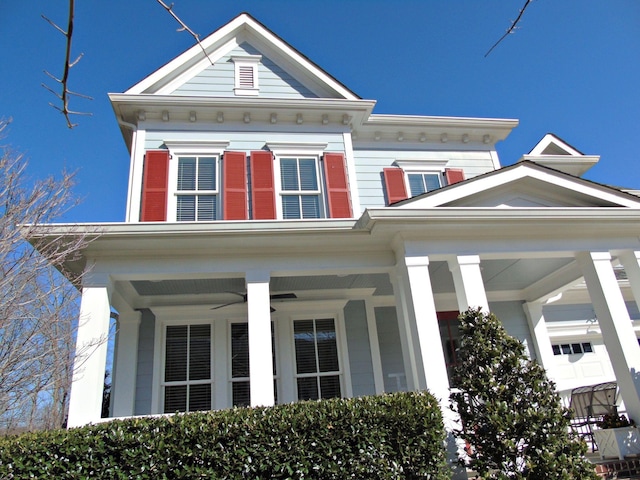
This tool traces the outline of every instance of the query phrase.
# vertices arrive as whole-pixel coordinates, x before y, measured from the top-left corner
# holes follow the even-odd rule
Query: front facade
[[[202,41],[207,58],[196,45],[122,94],[109,95],[131,157],[126,222],[99,226],[100,234],[72,267],[84,271],[77,362],[70,398],[69,427],[99,421],[110,317],[117,313],[118,325],[114,358],[111,417],[229,408],[235,405],[269,405],[308,399],[355,396],[427,388],[446,404],[450,386],[448,372],[456,360],[457,314],[471,306],[493,311],[563,389],[617,379],[628,412],[640,419],[640,391],[634,372],[640,369],[640,355],[634,327],[640,326],[640,197],[579,178],[599,158],[585,155],[554,135],[546,135],[521,162],[502,168],[494,146],[518,126],[515,120],[372,114],[375,102],[362,99],[245,13]],[[49,226],[52,236],[63,226]],[[90,233],[96,225],[82,225]]]

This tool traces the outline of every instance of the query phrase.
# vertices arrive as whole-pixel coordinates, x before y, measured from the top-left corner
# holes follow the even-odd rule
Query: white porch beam
[[[627,412],[633,420],[640,419],[640,374],[640,350],[628,311],[611,263],[611,256],[609,252],[581,252],[576,255],[576,259],[580,264],[600,327],[607,350]]]
[[[141,318],[141,312],[129,309],[120,309],[118,313],[116,337],[114,352],[114,362],[112,376],[112,408],[111,417],[134,416],[137,367],[139,329]]]
[[[488,302],[481,274],[480,265],[480,257],[477,255],[461,255],[447,260],[451,272],[453,277],[459,311],[464,312],[471,308],[480,308],[486,312],[489,312]]]
[[[551,377],[554,371],[553,365],[554,363],[554,357],[550,339],[543,312],[543,304],[540,302],[523,303],[523,308],[527,318],[531,335],[533,340],[537,361],[546,371],[548,376]]]
[[[275,402],[273,382],[273,367],[269,283],[269,273],[261,271],[248,272],[246,277],[249,344],[249,366],[251,406],[273,406]]]
[[[104,275],[97,276],[91,274],[84,276],[76,345],[76,356],[74,362],[73,376],[69,400],[69,412],[67,426],[71,428],[99,421],[101,417],[102,402],[107,352],[107,345],[110,321],[109,278]]]
[[[640,309],[640,251],[634,251],[628,250],[620,253],[618,256],[625,270],[638,309]]]

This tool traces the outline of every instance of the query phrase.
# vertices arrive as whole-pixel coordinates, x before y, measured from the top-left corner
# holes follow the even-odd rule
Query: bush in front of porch
[[[547,377],[544,368],[529,358],[522,343],[508,334],[498,319],[492,314],[485,314],[479,309],[470,309],[459,316],[461,340],[458,356],[459,363],[454,370],[454,383],[457,388],[451,396],[453,407],[460,415],[462,429],[455,434],[470,444],[469,466],[485,480],[530,479],[551,479],[572,480],[597,479],[593,465],[585,459],[586,444],[569,435],[570,411],[562,406],[554,385]]]
[[[155,479],[163,478],[260,479],[409,479],[426,478],[444,480],[450,477],[444,446],[445,434],[438,402],[429,393],[398,393],[389,395],[295,403],[267,408],[239,408],[228,410],[120,420],[75,429],[33,433],[0,439],[0,478],[112,479],[117,478]]]

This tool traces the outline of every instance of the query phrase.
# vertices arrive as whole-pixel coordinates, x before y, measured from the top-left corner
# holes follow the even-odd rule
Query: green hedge
[[[445,435],[438,403],[431,395],[424,393],[401,393],[352,399],[296,403],[267,408],[246,408],[212,412],[181,414],[167,417],[126,419],[74,429],[34,433],[0,439],[0,479],[42,478],[59,479],[163,479],[167,478],[248,479],[428,479],[436,480],[449,478],[444,445]]]

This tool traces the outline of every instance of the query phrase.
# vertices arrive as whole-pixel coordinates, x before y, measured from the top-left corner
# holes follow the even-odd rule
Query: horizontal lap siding
[[[401,342],[396,311],[396,307],[376,307],[375,312],[376,322],[383,374],[385,392],[392,392],[407,390]],[[400,387],[398,387],[397,375],[400,375]]]
[[[375,394],[375,387],[373,370],[365,305],[364,301],[349,301],[344,309],[345,323],[345,328],[347,336],[347,344],[352,386],[354,396],[370,395]]]
[[[217,60],[213,66],[209,66],[197,75],[175,90],[172,94],[181,95],[221,96],[231,97],[235,96],[234,89],[235,66],[230,57],[246,55],[257,55],[261,53],[246,42],[237,47],[229,54]],[[258,68],[258,76],[259,96],[274,98],[316,98],[316,95],[267,57],[263,56]]]
[[[493,170],[493,163],[490,152],[480,151],[431,151],[423,152],[419,151],[377,150],[365,150],[356,148],[354,152],[358,189],[360,197],[361,209],[374,208],[385,206],[385,201],[383,188],[384,182],[382,175],[383,168],[391,167],[395,160],[400,159],[443,160],[447,160],[447,168],[460,168],[464,170],[466,179],[468,179]]]
[[[150,310],[142,310],[139,328],[137,369],[136,372],[136,385],[134,415],[147,415],[151,413],[153,368],[155,327],[155,317]]]

